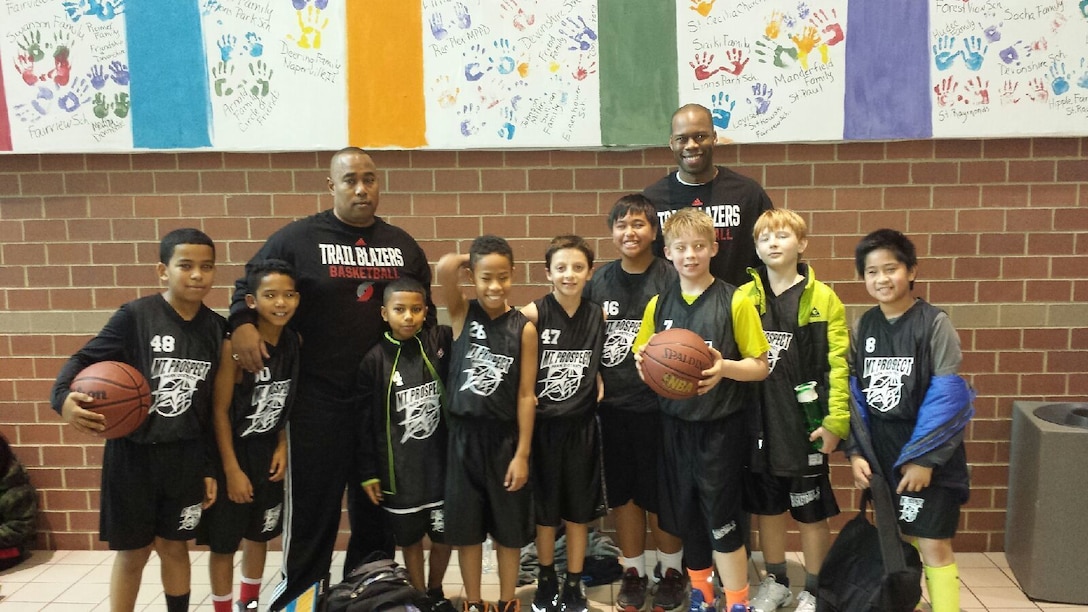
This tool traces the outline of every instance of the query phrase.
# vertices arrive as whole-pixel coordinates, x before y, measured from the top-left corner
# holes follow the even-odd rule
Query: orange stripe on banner
[[[422,8],[419,2],[397,2],[386,0],[355,0],[346,3],[348,118],[348,138],[351,145],[365,147],[393,147],[414,148],[426,145],[422,49]]]

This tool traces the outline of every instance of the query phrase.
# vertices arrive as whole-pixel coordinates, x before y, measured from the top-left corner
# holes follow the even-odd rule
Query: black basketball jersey
[[[185,321],[160,293],[125,303],[111,318],[97,336],[70,358],[59,374],[54,385],[52,403],[55,410],[60,411],[72,380],[78,372],[92,363],[111,360],[122,361],[135,367],[147,378],[151,391],[151,405],[149,417],[142,426],[127,437],[137,443],[157,443],[196,439],[209,432],[213,385],[226,325],[224,318],[203,305],[191,321]]]
[[[684,328],[692,331],[707,341],[708,345],[719,351],[725,359],[738,360],[741,356],[734,337],[732,309],[732,301],[736,288],[716,278],[712,284],[689,305],[681,294],[679,283],[674,283],[659,295],[654,312],[655,332],[671,328]],[[720,382],[708,393],[684,400],[676,400],[660,397],[659,402],[663,413],[688,421],[706,421],[720,419],[741,410],[748,399],[748,388],[742,383],[723,377]]]
[[[535,392],[537,397],[537,418],[581,415],[596,409],[597,385],[596,381],[604,339],[604,322],[599,305],[583,298],[573,317],[569,316],[551,293],[534,302],[538,315],[537,329],[539,338],[538,348],[539,362]]]
[[[358,385],[363,416],[363,479],[379,478],[384,492],[389,495],[383,505],[394,508],[409,509],[441,500],[444,494],[447,435],[445,411],[448,398],[444,384],[449,368],[452,333],[451,327],[427,325],[412,339],[400,341],[387,332],[360,363]]]
[[[265,345],[271,356],[265,361],[263,370],[258,375],[243,370],[241,382],[235,385],[230,413],[233,435],[238,438],[246,438],[277,433],[285,423],[294,400],[299,368],[299,336],[293,329],[284,328],[277,346]]]
[[[516,422],[520,370],[521,336],[528,319],[518,309],[512,309],[492,320],[476,300],[470,300],[461,334],[454,342],[448,388],[451,398],[450,413],[456,417],[482,418]]]
[[[623,270],[620,259],[607,263],[594,273],[582,295],[587,299],[601,305],[605,315],[605,337],[600,370],[605,386],[602,406],[646,413],[658,411],[657,395],[639,378],[631,348],[639,328],[646,305],[652,297],[676,282],[677,274],[671,263],[656,256],[643,274],[632,274]]]

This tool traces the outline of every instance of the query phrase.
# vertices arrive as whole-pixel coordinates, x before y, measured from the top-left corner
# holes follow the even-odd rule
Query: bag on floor
[[[409,582],[407,571],[392,560],[387,558],[381,553],[375,553],[368,557],[358,566],[348,574],[342,582],[330,587],[325,602],[325,612],[418,612],[427,609],[425,595],[412,587]]]
[[[866,509],[871,493],[866,489],[858,515],[845,525],[829,551],[821,567],[817,597],[817,612],[912,612],[921,599],[921,583],[922,565],[918,552],[914,547],[898,538],[897,532],[892,534],[888,545],[897,548],[899,561],[887,564],[881,549],[881,531],[866,519]]]

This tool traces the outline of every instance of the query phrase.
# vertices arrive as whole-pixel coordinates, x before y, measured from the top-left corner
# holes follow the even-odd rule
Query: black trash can
[[[1088,580],[1085,573],[1088,560],[1088,513],[1085,501],[1088,496],[1088,403],[1052,403],[1015,401],[1013,407],[1012,434],[1009,473],[1008,503],[1005,532],[1005,552],[1007,560],[1023,591],[1032,599],[1073,604],[1088,604]]]

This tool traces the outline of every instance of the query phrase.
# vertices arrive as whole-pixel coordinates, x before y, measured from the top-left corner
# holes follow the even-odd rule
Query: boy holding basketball
[[[269,355],[258,375],[244,371],[235,360],[230,339],[223,341],[215,383],[213,423],[220,460],[218,467],[219,499],[206,513],[201,523],[199,543],[210,546],[209,571],[214,612],[231,612],[234,554],[241,543],[242,555],[238,609],[256,609],[263,575],[268,541],[281,533],[287,453],[284,425],[291,408],[298,374],[300,341],[298,333],[286,326],[296,311],[300,300],[293,267],[283,260],[268,259],[251,266],[247,279],[246,305],[257,313],[257,329]]]
[[[900,531],[904,537],[915,539],[923,561],[926,584],[933,612],[955,612],[959,610],[959,577],[952,546],[962,506],[969,498],[969,475],[963,440],[965,430],[973,414],[973,392],[958,372],[962,357],[959,338],[947,314],[912,294],[918,263],[914,244],[898,230],[879,229],[865,236],[856,247],[855,264],[869,294],[879,304],[863,314],[857,323],[849,357],[851,394],[857,406],[850,425],[855,434],[868,429],[876,456],[864,456],[852,435],[844,450],[850,458],[855,485],[861,489],[869,488],[873,477],[884,478],[894,493]]]
[[[449,368],[452,332],[448,325],[427,325],[427,294],[423,285],[414,279],[403,277],[387,285],[383,294],[382,318],[389,324],[389,330],[363,358],[358,369],[358,409],[362,417],[360,464],[363,488],[372,503],[383,507],[395,542],[402,550],[411,585],[427,595],[431,612],[453,612],[452,604],[444,597],[442,583],[451,554],[451,547],[445,543],[445,517],[444,506],[447,442],[448,395],[444,384]],[[424,555],[423,538],[426,534],[431,540],[428,575],[424,576]]]
[[[839,513],[829,478],[828,456],[849,433],[848,378],[846,355],[849,338],[844,306],[834,292],[816,279],[812,267],[799,261],[808,244],[806,222],[797,214],[784,208],[764,211],[752,230],[758,255],[765,265],[749,270],[752,280],[739,288],[755,303],[771,347],[769,377],[759,385],[759,411],[752,412],[761,461],[753,462],[746,476],[745,509],[759,517],[760,538],[767,574],[750,603],[755,612],[771,612],[792,602],[786,563],[787,510],[799,526],[806,575],[804,589],[797,597],[799,612],[815,612],[818,574],[830,542],[829,518]],[[799,407],[795,386],[814,381],[823,417],[821,426],[810,434],[803,410]]]
[[[659,518],[662,529],[683,539],[684,556],[692,586],[692,608],[708,609],[715,604],[710,576],[715,565],[720,573],[725,593],[725,609],[748,600],[747,557],[741,520],[742,477],[747,457],[746,420],[751,400],[746,382],[763,380],[768,374],[768,344],[754,306],[737,288],[713,277],[709,264],[717,249],[712,218],[698,209],[683,209],[670,216],[664,223],[665,254],[677,269],[679,279],[648,302],[634,347],[641,368],[642,352],[654,333],[676,327],[693,331],[706,341],[716,362],[704,372],[696,397],[680,400],[660,398],[662,441],[662,497]]]
[[[582,237],[565,234],[552,240],[545,254],[546,274],[553,287],[550,293],[524,307],[521,312],[537,327],[539,363],[536,386],[537,405],[533,436],[533,472],[537,554],[539,563],[538,586],[532,606],[534,612],[587,612],[588,608],[581,578],[588,540],[589,523],[606,512],[601,477],[601,443],[596,421],[596,411],[599,394],[598,370],[604,342],[604,321],[600,306],[581,297],[587,281],[592,275],[593,251]],[[568,560],[566,578],[560,591],[554,563],[557,528],[565,523]]]
[[[653,606],[671,611],[683,604],[682,556],[680,539],[664,532],[658,527],[658,463],[660,443],[660,417],[656,396],[639,377],[631,349],[648,301],[677,280],[676,270],[667,260],[654,256],[652,248],[659,229],[656,208],[640,193],[621,196],[607,216],[613,242],[621,257],[602,266],[587,282],[584,298],[601,305],[604,312],[606,336],[600,370],[604,385],[604,395],[598,409],[603,450],[604,479],[616,532],[624,575],[615,601],[618,612],[635,612],[646,607],[648,576],[645,566],[646,531],[649,524],[662,574],[669,578],[660,582],[653,596]]]
[[[187,541],[193,538],[203,510],[215,502],[217,489],[208,444],[212,388],[225,329],[225,320],[202,303],[214,283],[215,251],[213,240],[197,229],[174,229],[161,239],[157,275],[166,285],[165,291],[124,304],[112,317],[100,333],[69,359],[58,375],[52,393],[52,406],[77,432],[94,434],[106,428],[105,417],[93,411],[93,397],[68,390],[72,380],[85,366],[102,361],[121,361],[138,369],[151,385],[152,403],[147,420],[130,435],[106,441],[102,469],[100,536],[116,553],[110,585],[111,609],[116,612],[134,609],[143,570],[152,550],[158,553],[168,612],[183,612],[189,609],[190,569]]]
[[[496,544],[500,586],[497,612],[519,612],[520,603],[515,596],[521,548],[533,540],[532,497],[529,481],[529,461],[535,412],[535,385],[537,369],[537,329],[521,312],[510,307],[507,301],[514,271],[514,255],[508,243],[499,236],[485,235],[474,239],[468,255],[450,253],[441,258],[435,270],[449,311],[454,340],[449,389],[451,394],[446,490],[446,542],[459,548],[459,558],[465,592],[464,612],[486,612],[481,596],[482,542],[490,532]],[[461,268],[468,268],[478,298],[469,301],[458,286]]]

